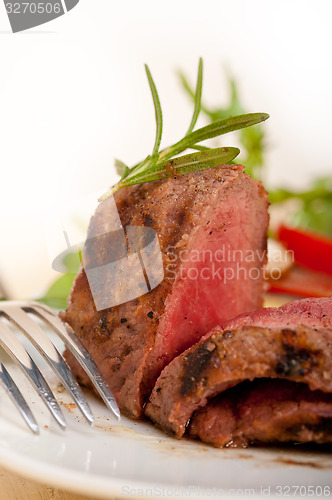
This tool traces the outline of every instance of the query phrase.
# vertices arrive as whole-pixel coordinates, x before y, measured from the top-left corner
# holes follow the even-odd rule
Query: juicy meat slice
[[[250,313],[244,313],[226,322],[223,326],[224,329],[234,329],[243,326],[247,326],[251,325],[263,327],[277,327],[281,326],[291,328],[295,328],[298,326],[307,326],[321,331],[332,330],[332,297],[324,297],[322,298],[308,298],[296,300],[281,307],[275,308],[262,308]]]
[[[310,390],[306,385],[282,380],[271,380],[264,379],[240,384],[214,398],[203,408],[196,412],[190,422],[188,432],[191,437],[198,438],[207,443],[219,447],[245,447],[257,443],[295,442],[300,443],[332,443],[332,395]]]
[[[84,269],[76,278],[64,318],[70,325],[94,358],[110,386],[122,411],[134,417],[141,417],[145,403],[161,370],[175,357],[197,341],[213,327],[242,312],[254,310],[261,306],[264,283],[262,269],[266,259],[266,236],[268,223],[267,196],[262,186],[244,173],[241,165],[225,165],[213,169],[161,181],[151,182],[123,189],[114,195],[122,226],[150,226],[157,232],[163,258],[164,280],[149,293],[117,306],[97,311]],[[114,215],[108,212],[107,200],[100,205],[91,221],[85,253],[87,262],[105,263],[114,249],[106,237],[92,239],[94,235],[104,235],[114,227]],[[73,357],[67,352],[67,360],[82,384],[89,385],[89,380]]]
[[[163,371],[157,381],[146,409],[146,414],[162,429],[178,437],[182,436],[191,417],[198,408],[205,406],[209,399],[243,381],[258,378],[282,378],[307,384],[311,390],[317,390],[332,393],[332,330],[318,331],[308,327],[288,328],[265,328],[253,326],[245,326],[235,330],[222,331],[217,329],[172,361]]]

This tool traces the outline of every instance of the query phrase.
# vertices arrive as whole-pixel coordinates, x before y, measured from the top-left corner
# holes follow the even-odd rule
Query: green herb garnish
[[[244,171],[256,179],[262,179],[264,164],[265,142],[264,130],[261,125],[256,127],[244,128],[239,131],[239,137],[241,148],[243,149],[241,157],[237,158],[239,162],[246,166]],[[208,106],[201,104],[201,111],[208,117],[211,122],[227,118],[228,117],[245,113],[246,111],[240,100],[238,89],[235,79],[228,75],[228,83],[230,91],[230,101],[228,105],[224,107],[209,108]],[[178,74],[183,87],[193,100],[195,100],[195,94],[183,72],[179,71]]]
[[[182,175],[215,167],[222,164],[231,162],[240,152],[239,148],[225,147],[212,149],[198,144],[203,141],[265,121],[270,116],[265,113],[251,113],[214,120],[211,124],[194,131],[195,126],[201,109],[201,103],[203,72],[202,58],[199,62],[196,90],[193,96],[195,104],[192,119],[186,135],[179,141],[170,147],[160,150],[163,123],[161,106],[157,90],[149,69],[145,64],[145,68],[154,104],[156,123],[156,135],[153,150],[142,162],[130,168],[118,159],[115,163],[116,167],[121,177],[120,181],[106,192],[99,200],[102,201],[120,189],[132,185],[162,179],[173,176]],[[178,156],[188,149],[198,150],[194,153]]]

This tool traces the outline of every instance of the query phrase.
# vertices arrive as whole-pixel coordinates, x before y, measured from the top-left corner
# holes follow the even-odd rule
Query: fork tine
[[[31,357],[24,348],[15,335],[5,323],[0,320],[0,344],[15,362],[17,362],[19,366],[35,387],[37,392],[44,402],[61,428],[66,429],[66,423],[63,414],[59,405],[51,390],[43,376]]]
[[[35,434],[39,434],[39,428],[37,423],[25,399],[12,378],[8,372],[3,364],[1,362],[0,367],[0,382],[15,405],[19,411],[25,421],[29,427]]]
[[[89,405],[80,387],[69,368],[56,348],[41,327],[21,308],[15,305],[14,307],[6,308],[6,315],[7,319],[13,322],[33,344],[43,356],[61,380],[63,384],[73,398],[83,415],[91,426],[94,421],[93,415]]]
[[[93,359],[84,346],[76,336],[70,326],[61,321],[59,317],[49,308],[43,304],[41,304],[34,302],[29,309],[24,308],[24,309],[36,314],[48,324],[60,337],[81,365],[87,374],[106,405],[113,413],[120,421],[120,411],[113,395],[107,383]]]

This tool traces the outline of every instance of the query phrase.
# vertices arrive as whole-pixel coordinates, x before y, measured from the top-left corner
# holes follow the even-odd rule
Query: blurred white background
[[[180,86],[176,71],[181,67],[194,84],[199,56],[203,57],[205,65],[203,99],[212,105],[227,104],[229,95],[224,70],[227,66],[239,83],[240,96],[248,112],[265,111],[272,116],[265,125],[268,137],[267,180],[269,184],[287,184],[302,187],[315,175],[331,172],[332,161],[331,134],[332,101],[331,97],[332,1],[280,0],[276,1],[254,0],[189,0],[161,2],[147,0],[120,2],[108,0],[81,0],[76,8],[54,21],[26,32],[12,34],[2,3],[0,7],[0,129],[1,194],[0,199],[0,277],[10,297],[31,297],[40,292],[54,279],[45,244],[43,222],[46,213],[52,206],[60,207],[69,201],[96,191],[104,191],[114,180],[113,158],[117,157],[130,164],[146,156],[151,150],[154,140],[154,112],[143,64],[148,63],[158,89],[164,114],[164,146],[182,137],[191,119],[192,105]],[[233,145],[231,135],[226,144]]]

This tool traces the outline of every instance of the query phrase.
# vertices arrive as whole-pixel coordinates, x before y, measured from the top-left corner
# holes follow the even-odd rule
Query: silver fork
[[[93,415],[85,396],[66,363],[59,352],[41,326],[36,320],[38,318],[56,333],[80,363],[108,408],[119,420],[120,414],[118,406],[102,374],[91,356],[76,336],[70,326],[62,321],[53,310],[43,304],[36,302],[10,301],[2,301],[0,305],[0,345],[18,365],[34,387],[61,428],[66,429],[65,419],[61,409],[55,397],[45,379],[36,364],[20,342],[12,329],[5,323],[4,318],[21,331],[43,356],[60,379],[62,383],[71,395],[81,412],[89,424],[93,424]],[[16,406],[33,433],[39,433],[39,427],[29,407],[22,394],[4,365],[0,362],[0,382]]]

